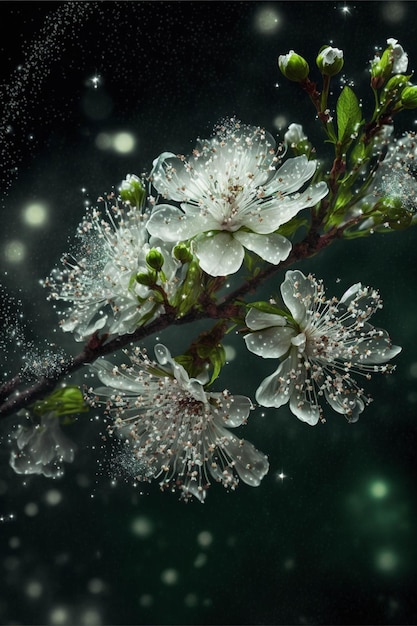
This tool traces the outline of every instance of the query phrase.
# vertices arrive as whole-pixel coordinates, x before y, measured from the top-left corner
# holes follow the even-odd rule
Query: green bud
[[[150,287],[152,287],[156,284],[157,278],[155,272],[151,272],[147,273],[138,273],[136,276],[136,281],[140,284]]]
[[[381,216],[381,222],[387,223],[389,227],[395,230],[399,230],[407,228],[410,224],[412,219],[412,213],[406,208],[404,206],[400,198],[384,197],[377,202],[374,209],[380,212]]]
[[[332,76],[338,74],[341,70],[344,64],[343,51],[333,47],[329,46],[323,46],[320,50],[318,55],[316,59],[316,63],[320,71],[323,75]]]
[[[88,411],[89,407],[84,401],[83,395],[79,387],[73,386],[67,386],[56,390],[44,399],[35,402],[33,406],[33,410],[36,415],[41,416],[51,411],[55,412],[56,416],[70,415]]]
[[[174,248],[173,251],[174,257],[178,260],[183,263],[188,263],[192,261],[193,257],[192,253],[191,253],[189,248],[186,244],[182,243],[178,243]]]
[[[405,87],[401,94],[401,105],[406,109],[410,109],[417,108],[417,86],[409,86]]]
[[[295,82],[300,82],[306,79],[309,73],[309,66],[306,60],[291,49],[288,54],[279,56],[278,61],[278,65],[283,75],[288,79]]]
[[[158,272],[161,271],[162,267],[164,263],[164,258],[161,252],[157,248],[152,248],[148,253],[146,257],[146,262],[150,268]]]
[[[120,189],[120,197],[122,201],[128,203],[133,206],[140,208],[143,204],[146,196],[146,192],[141,180],[135,175],[128,174],[126,179],[122,181]]]
[[[407,86],[408,82],[412,75],[407,76],[402,74],[398,74],[391,77],[387,82],[384,89],[386,91],[390,91],[399,90]]]

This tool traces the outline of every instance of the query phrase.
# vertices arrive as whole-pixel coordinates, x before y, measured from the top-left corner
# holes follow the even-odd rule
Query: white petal
[[[244,338],[248,350],[255,354],[264,358],[278,358],[285,354],[291,347],[291,339],[296,334],[293,328],[288,326],[279,328],[275,327],[267,328],[257,332],[246,334]]]
[[[273,179],[265,187],[265,191],[269,194],[277,191],[288,194],[299,190],[302,185],[312,177],[316,169],[317,165],[317,161],[309,161],[305,155],[287,159],[277,171]]]
[[[224,440],[227,436],[227,442],[224,446],[226,453],[234,462],[234,469],[244,483],[254,487],[259,486],[262,479],[269,470],[269,463],[266,455],[259,451],[249,442],[238,438],[227,430],[223,435]]]
[[[302,421],[307,423],[312,426],[316,425],[319,421],[320,413],[319,407],[311,400],[307,399],[304,395],[299,393],[294,390],[291,396],[290,403],[290,410],[296,417]]]
[[[259,255],[263,259],[275,265],[277,265],[288,257],[292,247],[290,241],[284,237],[276,233],[274,233],[267,235],[263,235],[241,231],[236,231],[234,236],[243,246]]]
[[[207,396],[215,400],[220,412],[222,412],[221,418],[217,421],[222,425],[228,428],[234,428],[240,426],[246,422],[253,404],[248,397],[237,395],[239,396],[226,397],[226,399],[222,393],[211,393]]]
[[[286,276],[284,281],[281,286],[281,293],[285,304],[290,311],[294,320],[300,323],[304,320],[306,313],[306,304],[310,303],[315,293],[315,288],[313,283],[299,270],[291,270],[286,272]]]
[[[285,317],[276,314],[268,313],[261,311],[253,307],[250,309],[245,318],[245,323],[250,329],[255,331],[274,326],[283,327],[281,326],[286,326],[287,322]]]
[[[186,214],[179,208],[169,205],[158,205],[152,212],[147,224],[147,228],[150,234],[168,242],[186,241],[196,235],[219,226],[215,221],[205,219],[199,215],[190,216]]]
[[[291,354],[281,363],[276,371],[262,381],[255,394],[256,401],[262,406],[267,407],[274,407],[278,408],[288,402],[294,386],[294,380],[290,375],[293,364],[293,358]]]
[[[153,161],[153,168],[150,175],[154,188],[166,198],[177,201],[183,201],[186,197],[184,191],[189,185],[190,177],[189,173],[185,170],[183,162],[174,154],[169,152],[163,152],[160,156]]]
[[[195,253],[199,260],[201,268],[207,273],[213,276],[225,276],[237,272],[241,267],[244,257],[244,248],[229,232],[221,232],[214,235],[209,235],[199,238],[195,243]]]

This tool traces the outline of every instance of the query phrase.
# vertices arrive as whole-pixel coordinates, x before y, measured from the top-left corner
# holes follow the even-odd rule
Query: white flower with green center
[[[227,391],[217,393],[205,391],[204,386],[209,380],[206,374],[191,379],[185,369],[171,357],[169,350],[160,343],[154,348],[158,363],[150,361],[146,354],[137,347],[129,357],[132,365],[116,366],[105,360],[98,360],[92,367],[105,387],[92,390],[91,403],[100,402],[100,397],[107,398],[107,411],[115,420],[110,432],[118,431],[125,439],[128,447],[126,453],[132,456],[131,462],[125,464],[133,468],[135,479],[145,482],[159,477],[161,489],[180,489],[182,500],[194,497],[203,502],[212,479],[228,489],[235,489],[240,479],[248,485],[258,486],[269,468],[267,457],[248,442],[235,436],[229,430],[245,423],[253,406],[249,398],[242,396],[233,396]]]
[[[138,210],[132,209],[126,213],[120,206],[106,209],[105,220],[97,209],[91,211],[80,225],[77,234],[81,243],[71,255],[67,255],[62,259],[64,270],[55,269],[43,284],[51,291],[48,299],[70,303],[70,307],[64,311],[60,311],[62,329],[67,332],[73,332],[77,341],[83,341],[96,331],[101,330],[111,335],[116,334],[133,333],[145,315],[156,316],[163,311],[162,305],[156,305],[151,288],[138,283],[135,279],[138,273],[147,272],[146,256],[154,246],[162,252],[164,259],[163,270],[164,280],[158,279],[158,283],[170,297],[181,283],[176,272],[180,270],[180,264],[173,257],[171,253],[172,246],[154,238],[150,240],[145,224],[146,216]]]
[[[276,265],[287,258],[291,249],[291,242],[276,231],[304,209],[316,205],[328,192],[326,184],[321,182],[312,185],[300,192],[301,188],[311,179],[316,169],[316,161],[309,161],[305,155],[288,159],[277,169],[278,159],[275,140],[269,133],[259,127],[245,126],[234,121],[221,127],[215,136],[207,140],[200,140],[189,159],[165,151],[154,161],[150,178],[154,187],[163,198],[180,203],[180,207],[167,204],[157,204],[151,214],[147,227],[150,233],[165,241],[176,242],[192,240],[192,248],[203,270],[213,276],[225,276],[237,272],[242,265],[245,249],[255,253],[267,262]]]
[[[280,293],[289,312],[283,315],[263,312],[252,307],[246,317],[246,325],[252,332],[245,335],[245,342],[250,351],[264,358],[281,359],[281,363],[275,372],[263,380],[256,392],[256,401],[264,407],[279,407],[289,402],[290,411],[301,420],[315,426],[322,417],[321,398],[325,398],[333,410],[345,416],[350,423],[356,421],[370,399],[358,385],[352,374],[364,375],[368,380],[373,372],[389,372],[394,368],[386,363],[401,351],[400,347],[392,345],[387,332],[372,326],[368,321],[372,314],[382,307],[380,296],[375,290],[357,283],[347,290],[340,300],[336,298],[327,299],[322,282],[309,275],[305,277],[301,271],[287,271]]]

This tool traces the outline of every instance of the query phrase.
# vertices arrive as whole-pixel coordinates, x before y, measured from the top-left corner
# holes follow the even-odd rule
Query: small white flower
[[[348,289],[339,301],[335,298],[326,299],[322,282],[297,270],[287,272],[281,287],[282,298],[290,314],[287,318],[279,314],[267,313],[251,308],[246,317],[246,324],[252,332],[245,335],[246,345],[250,351],[264,358],[283,359],[276,371],[262,382],[256,393],[256,400],[260,405],[268,407],[280,407],[288,402],[292,413],[308,424],[315,425],[322,417],[321,397],[325,398],[333,410],[344,415],[351,422],[355,422],[370,400],[352,377],[353,372],[369,378],[372,372],[388,372],[393,367],[385,364],[402,350],[397,346],[393,346],[385,330],[374,328],[368,321],[372,314],[382,306],[378,292],[359,283]]]
[[[408,56],[401,45],[399,44],[397,39],[391,38],[387,39],[387,44],[392,47],[393,61],[392,74],[403,74],[407,71],[408,63]]]
[[[289,145],[296,145],[303,141],[307,140],[307,136],[304,133],[302,125],[294,123],[291,123],[289,126],[287,131],[284,136],[284,142]]]
[[[9,436],[16,441],[17,450],[11,452],[10,465],[17,474],[42,474],[47,477],[60,478],[63,474],[62,462],[71,463],[74,459],[75,445],[62,433],[59,422],[59,417],[52,411],[45,414],[41,418],[40,425],[20,426]]]
[[[192,240],[193,251],[199,260],[201,268],[211,276],[223,276],[235,273],[241,267],[246,249],[254,252],[266,261],[276,265],[288,257],[292,243],[275,231],[305,208],[312,207],[327,194],[328,190],[324,182],[317,183],[300,192],[300,188],[313,176],[317,165],[316,161],[309,161],[305,155],[288,159],[276,170],[278,161],[275,141],[271,135],[258,127],[244,126],[233,120],[220,128],[216,136],[210,139],[201,141],[188,159],[164,151],[154,162],[151,179],[154,186],[163,197],[180,203],[181,208],[167,204],[157,205],[152,212],[147,227],[150,233],[165,241],[174,242]]]
[[[55,269],[43,284],[51,291],[48,299],[69,302],[71,307],[59,313],[63,316],[61,323],[62,330],[74,333],[76,341],[83,341],[96,331],[101,330],[111,335],[134,332],[143,317],[153,310],[153,318],[163,310],[161,306],[155,306],[150,289],[134,280],[139,272],[147,272],[146,255],[152,247],[156,247],[162,252],[164,259],[163,269],[165,281],[157,280],[169,297],[173,294],[180,283],[176,274],[180,265],[173,257],[171,253],[172,246],[155,239],[150,240],[145,224],[146,216],[133,208],[126,213],[120,206],[106,209],[105,218],[95,209],[88,213],[80,225],[77,233],[80,244],[73,253],[63,258],[64,270]]]
[[[107,398],[107,410],[116,420],[110,431],[116,429],[126,440],[128,447],[126,453],[133,458],[128,464],[133,470],[137,480],[144,481],[159,478],[161,489],[181,490],[181,498],[188,500],[193,496],[203,502],[212,479],[229,489],[235,489],[240,479],[250,486],[258,486],[269,468],[267,458],[250,443],[232,434],[229,430],[245,423],[252,408],[249,398],[242,396],[233,396],[227,391],[219,393],[205,392],[204,385],[208,380],[207,374],[191,379],[185,369],[172,358],[168,349],[162,343],[155,346],[155,353],[158,363],[151,361],[138,347],[129,355],[132,365],[118,367],[105,360],[98,360],[92,367],[105,387],[93,390],[92,403],[98,402],[100,396]]]

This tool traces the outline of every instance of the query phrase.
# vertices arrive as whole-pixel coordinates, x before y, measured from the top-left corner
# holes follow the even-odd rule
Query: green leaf
[[[354,135],[357,134],[358,128],[362,119],[361,109],[357,98],[352,89],[345,85],[337,101],[336,107],[338,134],[338,141],[342,144],[349,144]]]
[[[248,303],[245,305],[249,308],[254,308],[262,312],[266,313],[273,314],[289,318],[292,316],[286,311],[281,309],[276,305],[268,302],[262,301],[257,301],[255,302]]]

